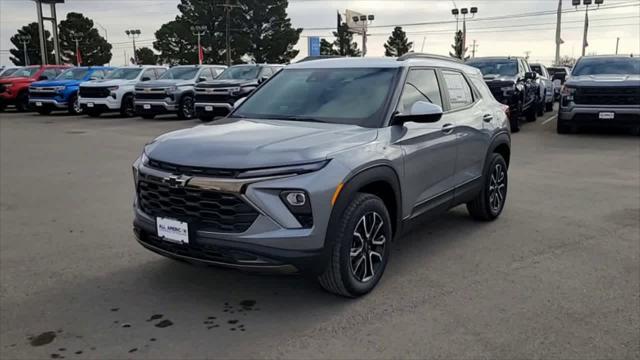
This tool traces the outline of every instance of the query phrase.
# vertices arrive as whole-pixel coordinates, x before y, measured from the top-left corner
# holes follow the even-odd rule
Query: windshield
[[[5,70],[0,76],[1,77],[5,77],[14,76],[13,74],[17,72],[21,68],[12,68]]]
[[[514,59],[486,59],[482,60],[470,60],[466,64],[477,68],[481,71],[483,75],[496,75],[515,76],[518,72],[517,61]]]
[[[56,79],[59,80],[80,80],[84,79],[89,71],[87,68],[71,68],[61,73]]]
[[[531,69],[539,75],[544,76],[542,69],[540,65],[530,65]]]
[[[195,67],[173,67],[164,73],[159,79],[169,79],[188,80],[193,79],[196,75],[199,69]]]
[[[140,68],[118,68],[105,77],[105,79],[115,79],[132,80],[136,78],[140,73],[143,70]]]
[[[572,72],[572,76],[593,75],[605,74],[610,75],[621,75],[640,74],[640,58],[636,57],[622,57],[618,58],[612,57],[604,57],[602,58],[584,58],[578,61]]]
[[[548,71],[551,76],[558,74],[561,74],[566,75],[567,73],[565,69],[563,68],[547,68]]]
[[[235,66],[227,69],[217,78],[220,79],[228,79],[245,80],[249,80],[257,78],[260,69],[256,66]]]
[[[17,69],[11,76],[14,77],[31,77],[35,75],[38,71],[40,68],[39,66],[36,66],[32,67],[26,67]]]
[[[387,98],[394,84],[394,78],[398,70],[394,68],[346,68],[340,69],[333,68],[329,69],[288,69],[282,70],[250,97],[233,113],[233,117],[246,117],[262,119],[273,119],[326,122],[355,125],[372,128],[381,126]]]

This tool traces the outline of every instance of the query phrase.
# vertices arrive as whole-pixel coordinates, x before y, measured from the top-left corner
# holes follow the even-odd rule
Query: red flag
[[[203,48],[200,46],[199,45],[198,54],[199,64],[202,64],[204,57]]]
[[[76,52],[77,67],[78,65],[79,67],[82,63],[82,59],[81,54],[79,50],[79,48]]]

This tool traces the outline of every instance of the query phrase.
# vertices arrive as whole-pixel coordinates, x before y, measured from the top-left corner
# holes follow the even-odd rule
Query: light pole
[[[452,15],[456,18],[456,35],[458,32],[458,23],[459,15],[462,14],[463,20],[463,25],[462,48],[462,60],[464,57],[466,50],[466,15],[471,14],[472,19],[478,11],[478,7],[471,7],[469,8],[463,8],[459,9],[455,8],[451,10]]]
[[[193,35],[197,36],[197,40],[198,58],[199,63],[201,66],[203,59],[203,53],[201,47],[201,36],[205,34],[207,29],[208,28],[204,25],[195,25],[190,28],[193,34]]]
[[[215,5],[220,7],[224,7],[226,12],[226,48],[227,66],[231,66],[231,57],[230,36],[230,20],[231,10],[234,8],[241,8],[241,5],[237,5],[230,4],[229,0],[225,0],[225,4]]]
[[[620,37],[617,37],[616,44],[616,48],[615,53],[617,56],[618,52],[620,39]]]
[[[558,0],[557,18],[556,31],[555,44],[556,42],[555,57],[555,65],[558,65],[560,61],[560,47],[563,42],[561,38],[561,24],[562,4],[562,0]]]
[[[79,42],[82,38],[83,33],[77,33],[73,32],[69,35],[71,36],[71,40],[75,42],[75,49],[77,67],[81,65],[81,57],[79,53]]]
[[[129,30],[125,30],[125,34],[130,38],[132,39],[134,56],[133,55],[134,61],[134,62],[137,66],[138,63],[136,51],[135,39],[139,37],[141,35],[141,31],[138,29],[127,29]]]
[[[589,6],[595,3],[599,9],[599,6],[603,4],[604,0],[582,0],[582,4],[585,5],[585,13],[584,28],[583,37],[582,52],[582,56],[585,56],[586,50],[587,45],[588,47],[588,28],[589,24],[588,19],[588,14]],[[572,0],[572,4],[577,9],[581,2],[580,0]]]
[[[31,36],[27,34],[28,35],[18,35],[17,38],[23,45],[23,49],[25,66],[29,66],[30,64],[27,49],[27,43],[29,43],[31,39]]]
[[[356,24],[362,23],[362,34],[363,38],[362,39],[362,57],[366,57],[365,56],[367,52],[367,33],[368,25],[370,24],[375,20],[375,16],[371,14],[367,15],[353,16],[352,19]]]

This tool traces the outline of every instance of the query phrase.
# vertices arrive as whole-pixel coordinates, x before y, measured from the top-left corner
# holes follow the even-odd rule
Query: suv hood
[[[571,76],[565,83],[565,85],[572,86],[622,86],[626,87],[635,86],[640,86],[640,75],[628,74],[630,75],[606,75],[593,75]]]
[[[216,80],[203,82],[198,84],[197,87],[204,88],[218,88],[237,87],[251,85],[258,85],[257,79],[244,80],[230,79],[225,79],[223,80]]]
[[[38,81],[31,84],[31,86],[35,86],[36,87],[40,86],[43,87],[64,86],[77,86],[81,83],[85,81],[83,80],[44,80],[42,81]]]
[[[154,80],[142,82],[138,82],[135,86],[142,88],[155,88],[175,86],[179,86],[194,85],[195,82],[192,80],[170,79],[162,79],[160,80]]]
[[[225,119],[216,123],[197,126],[193,128],[176,131],[160,136],[145,148],[146,154],[155,160],[188,166],[233,169],[247,169],[279,166],[324,160],[331,153],[372,142],[377,138],[377,130],[350,125],[273,120]]]
[[[129,85],[133,85],[137,83],[137,80],[113,79],[110,79],[106,80],[94,80],[81,83],[83,87],[95,87],[116,86]]]

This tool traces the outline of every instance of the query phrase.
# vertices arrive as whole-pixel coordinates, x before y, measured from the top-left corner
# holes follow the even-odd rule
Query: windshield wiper
[[[268,119],[280,120],[297,121],[316,122],[321,123],[325,123],[326,121],[310,117],[298,116],[293,116],[280,115],[272,117],[268,117]]]

